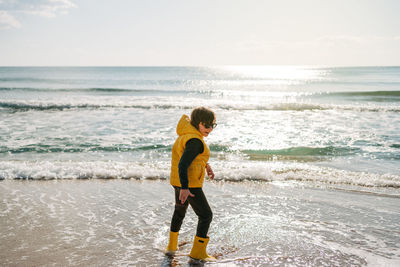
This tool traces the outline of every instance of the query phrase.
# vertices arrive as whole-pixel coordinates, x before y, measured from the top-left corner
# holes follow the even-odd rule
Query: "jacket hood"
[[[183,115],[179,121],[177,126],[176,131],[178,135],[179,136],[187,134],[195,134],[199,136],[200,138],[204,138],[203,137],[199,131],[193,126],[192,126],[190,122],[190,118],[186,115]]]

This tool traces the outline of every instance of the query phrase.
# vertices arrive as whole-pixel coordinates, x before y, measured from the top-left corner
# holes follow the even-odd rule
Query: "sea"
[[[0,67],[0,213],[2,265],[25,264],[37,254],[37,264],[98,265],[122,265],[147,266],[174,263],[172,259],[163,259],[159,251],[167,240],[169,222],[173,209],[173,195],[168,184],[172,146],[177,136],[176,125],[183,114],[189,115],[195,107],[206,106],[215,112],[218,125],[205,140],[211,151],[210,164],[215,172],[215,180],[209,182],[210,200],[219,225],[209,231],[216,237],[214,246],[210,240],[210,249],[221,259],[220,266],[347,266],[396,266],[400,259],[400,67],[245,66],[218,66],[214,67]],[[113,221],[120,238],[111,238],[112,230],[108,231],[109,244],[120,244],[124,248],[123,257],[115,251],[106,262],[99,250],[90,256],[79,255],[82,243],[71,245],[68,260],[62,255],[43,262],[44,251],[67,246],[80,227],[72,223],[81,220],[83,226],[97,216],[103,219],[99,203],[113,204],[110,219],[121,213],[126,217]],[[15,225],[25,225],[25,237],[36,223],[45,228],[58,226],[46,245],[23,239]],[[94,232],[107,226],[107,220],[98,219],[97,224],[76,239],[82,239],[93,248],[100,237]],[[140,194],[154,209],[144,220],[136,219],[136,226],[154,225],[135,234],[128,222],[147,212],[149,207],[138,203]],[[69,204],[80,210],[83,216],[73,220],[65,213]],[[40,211],[47,210],[58,220],[58,225],[48,221]],[[187,260],[181,257],[174,260],[178,266]],[[111,192],[98,194],[103,185]],[[141,235],[143,244],[134,243]],[[57,202],[63,210],[57,210]],[[149,240],[149,232],[155,237]],[[136,214],[129,209],[134,206]],[[191,231],[187,238],[191,242]]]

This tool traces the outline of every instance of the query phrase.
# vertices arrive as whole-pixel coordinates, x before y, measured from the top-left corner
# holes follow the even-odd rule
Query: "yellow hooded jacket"
[[[172,149],[172,157],[171,166],[170,183],[174,186],[181,187],[179,176],[179,170],[178,165],[181,157],[184,151],[186,146],[186,142],[193,138],[197,138],[202,142],[204,147],[204,151],[195,158],[191,164],[188,169],[188,183],[189,188],[201,188],[203,184],[205,175],[205,168],[210,156],[210,151],[203,139],[203,137],[199,131],[194,127],[190,123],[190,119],[187,115],[183,115],[178,123],[176,130],[178,137],[175,142]]]

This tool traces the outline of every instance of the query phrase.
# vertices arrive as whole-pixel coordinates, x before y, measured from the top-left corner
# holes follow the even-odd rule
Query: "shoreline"
[[[290,180],[276,181],[255,178],[231,179],[216,179],[212,181],[207,178],[207,183],[211,183],[218,186],[226,183],[241,184],[267,184],[281,186],[294,186],[312,189],[339,191],[358,194],[362,194],[380,197],[396,198],[400,198],[400,194],[397,186],[380,186],[382,187],[351,184],[327,182],[317,182],[313,180],[300,180],[294,179]],[[165,182],[169,183],[169,178],[161,177],[148,177],[144,178],[136,177],[122,178],[108,177],[102,177],[78,178],[73,177],[69,178],[44,178],[40,179],[36,178],[26,178],[4,179],[0,179],[0,184],[7,181],[22,182],[52,182],[75,181],[134,181],[139,182],[154,181]],[[377,191],[368,191],[362,189],[374,189]]]

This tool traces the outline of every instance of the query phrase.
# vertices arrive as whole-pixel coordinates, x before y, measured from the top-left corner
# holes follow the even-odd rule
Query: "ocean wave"
[[[185,93],[198,92],[195,90],[173,90],[153,89],[145,88],[141,89],[137,88],[130,88],[108,87],[102,87],[80,88],[47,88],[25,87],[0,87],[0,91],[11,91],[34,92],[44,92],[48,93],[69,92],[98,92],[105,93],[103,92],[117,93],[121,92],[122,93],[152,93],[150,94],[159,93],[168,94]]]
[[[165,92],[160,90],[155,90],[147,89],[149,90],[143,89],[133,89],[115,88],[102,88],[98,87],[100,88],[87,88],[69,89],[60,89],[62,90],[66,90],[74,92],[74,91],[87,92],[128,92],[132,93],[132,92],[136,93],[153,92]]]
[[[42,154],[47,153],[76,153],[99,152],[127,152],[146,151],[150,151],[152,150],[160,152],[165,151],[171,151],[173,145],[165,145],[159,144],[143,146],[136,147],[123,144],[116,144],[109,146],[102,146],[98,144],[89,144],[91,143],[77,144],[66,143],[64,144],[58,145],[36,144],[14,148],[4,146],[0,146],[0,154],[5,154],[36,153]],[[210,145],[210,150],[214,152],[232,152],[229,146],[219,145]]]
[[[350,91],[348,92],[326,92],[316,93],[310,94],[310,96],[320,98],[338,98],[336,97],[347,99],[345,100],[360,101],[384,102],[392,103],[391,102],[400,102],[400,91]]]
[[[70,104],[48,103],[34,103],[12,102],[0,102],[0,108],[4,109],[8,109],[14,111],[27,111],[31,110],[38,111],[59,110],[60,111],[74,109],[94,109],[115,108],[124,108],[147,109],[174,109],[179,107],[169,104],[141,104],[135,105],[113,104]],[[187,105],[187,109],[191,106]]]
[[[130,84],[138,86],[167,86],[165,87],[174,86],[189,86],[203,84],[212,84],[216,82],[222,81],[229,81],[231,80],[219,79],[181,79],[177,78],[165,79],[157,79],[156,77],[153,79],[137,79],[132,76],[130,77],[123,77],[119,79],[99,77],[100,78],[82,78],[82,79],[66,77],[67,78],[43,78],[21,77],[0,77],[0,82],[10,83],[14,83],[16,84],[20,83],[45,84],[57,85],[74,84],[91,84],[95,86],[106,80],[109,82],[112,82]]]
[[[25,87],[0,87],[0,91],[16,91],[37,92],[97,92],[95,91],[104,92],[144,92],[149,90],[130,89],[118,88],[101,88],[103,87],[96,88],[45,88]]]
[[[0,77],[0,82],[42,82],[40,83],[54,81],[54,79],[37,78],[29,77]]]
[[[47,153],[73,153],[96,152],[136,152],[134,151],[165,150],[170,151],[173,146],[159,145],[152,145],[137,147],[132,147],[125,144],[117,144],[110,146],[103,146],[95,144],[65,144],[60,146],[54,145],[36,144],[23,147],[16,148],[0,147],[0,154],[5,154],[9,153],[13,154],[26,153],[40,153],[38,154]]]
[[[86,87],[88,88],[77,87],[65,88],[59,87],[0,87],[0,91],[28,91],[59,92],[147,92],[158,93],[156,92],[165,93],[179,93],[202,92],[211,93],[213,92],[218,94],[222,91],[212,89],[206,90],[203,88],[195,88],[187,89],[171,90],[170,88],[162,89],[143,88],[101,87]],[[400,97],[400,91],[394,90],[388,91],[359,91],[319,92],[310,92],[302,91],[287,92],[285,93],[291,95],[308,96],[351,96],[371,96],[394,97]],[[277,93],[282,94],[282,92],[268,91],[263,92],[268,95],[272,95]],[[230,91],[223,90],[225,94],[229,95]],[[235,89],[232,93],[236,94],[239,92]],[[242,91],[245,96],[248,91]],[[255,91],[259,94],[261,92]]]
[[[267,159],[272,158],[275,156],[302,156],[300,157],[307,156],[343,156],[356,154],[361,152],[361,149],[357,148],[345,147],[340,147],[328,146],[326,147],[294,147],[282,149],[274,150],[244,150],[241,152],[248,156],[252,159]]]
[[[351,96],[388,96],[392,97],[392,96],[396,97],[400,97],[400,91],[352,91],[348,92],[338,92],[326,93],[330,95]]]
[[[400,189],[400,176],[392,174],[380,174],[364,172],[347,171],[326,167],[315,166],[302,163],[276,163],[272,162],[268,163],[225,161],[213,162],[213,170],[216,175],[215,180],[219,181],[242,182],[246,181],[281,182],[295,181],[318,185],[321,183],[329,185],[345,185],[360,186],[364,188],[389,188]],[[158,179],[165,180],[169,179],[170,161],[156,162],[127,162],[103,161],[0,161],[0,179],[25,179],[40,180],[63,179],[140,179],[147,180]]]
[[[10,109],[14,111],[20,111],[35,110],[40,111],[55,110],[59,110],[61,111],[67,109],[96,109],[101,108],[114,107],[111,105],[104,105],[82,104],[67,104],[45,103],[30,103],[8,102],[0,102],[0,108],[6,109]]]
[[[368,155],[376,159],[395,161],[400,160],[400,156],[394,152],[383,151],[373,152],[367,152],[360,148],[354,147],[336,147],[332,146],[322,147],[294,147],[282,149],[270,150],[233,150],[230,146],[224,145],[219,145],[211,144],[209,150],[218,154],[220,158],[226,158],[232,156],[240,156],[251,161],[265,161],[263,162],[278,161],[307,162],[319,162],[339,157],[353,156]],[[25,146],[15,147],[0,146],[0,154],[6,155],[30,153],[43,155],[53,153],[71,154],[78,153],[101,153],[102,156],[105,153],[127,153],[152,151],[158,153],[170,152],[173,145],[164,145],[160,144],[140,146],[135,146],[124,144],[120,144],[106,145],[86,143],[78,144],[68,143],[66,139],[66,143],[56,144],[44,144],[38,143]],[[397,143],[387,146],[395,149],[400,147]]]
[[[179,101],[172,103],[166,104],[167,101],[162,101],[162,100],[145,103],[136,100],[139,104],[128,104],[128,102],[102,103],[97,104],[91,103],[60,103],[44,102],[22,101],[0,101],[0,109],[10,110],[14,112],[19,111],[27,111],[32,110],[37,111],[60,110],[60,111],[74,109],[87,109],[122,108],[127,109],[131,108],[138,109],[191,109],[194,105],[189,101]],[[362,112],[400,112],[400,106],[386,106],[354,105],[339,105],[323,104],[301,103],[272,103],[262,104],[242,102],[228,103],[220,103],[224,101],[214,100],[207,105],[215,109],[227,110],[248,111],[254,110],[263,111],[297,111],[320,110],[340,110]],[[134,102],[135,100],[130,101]]]

